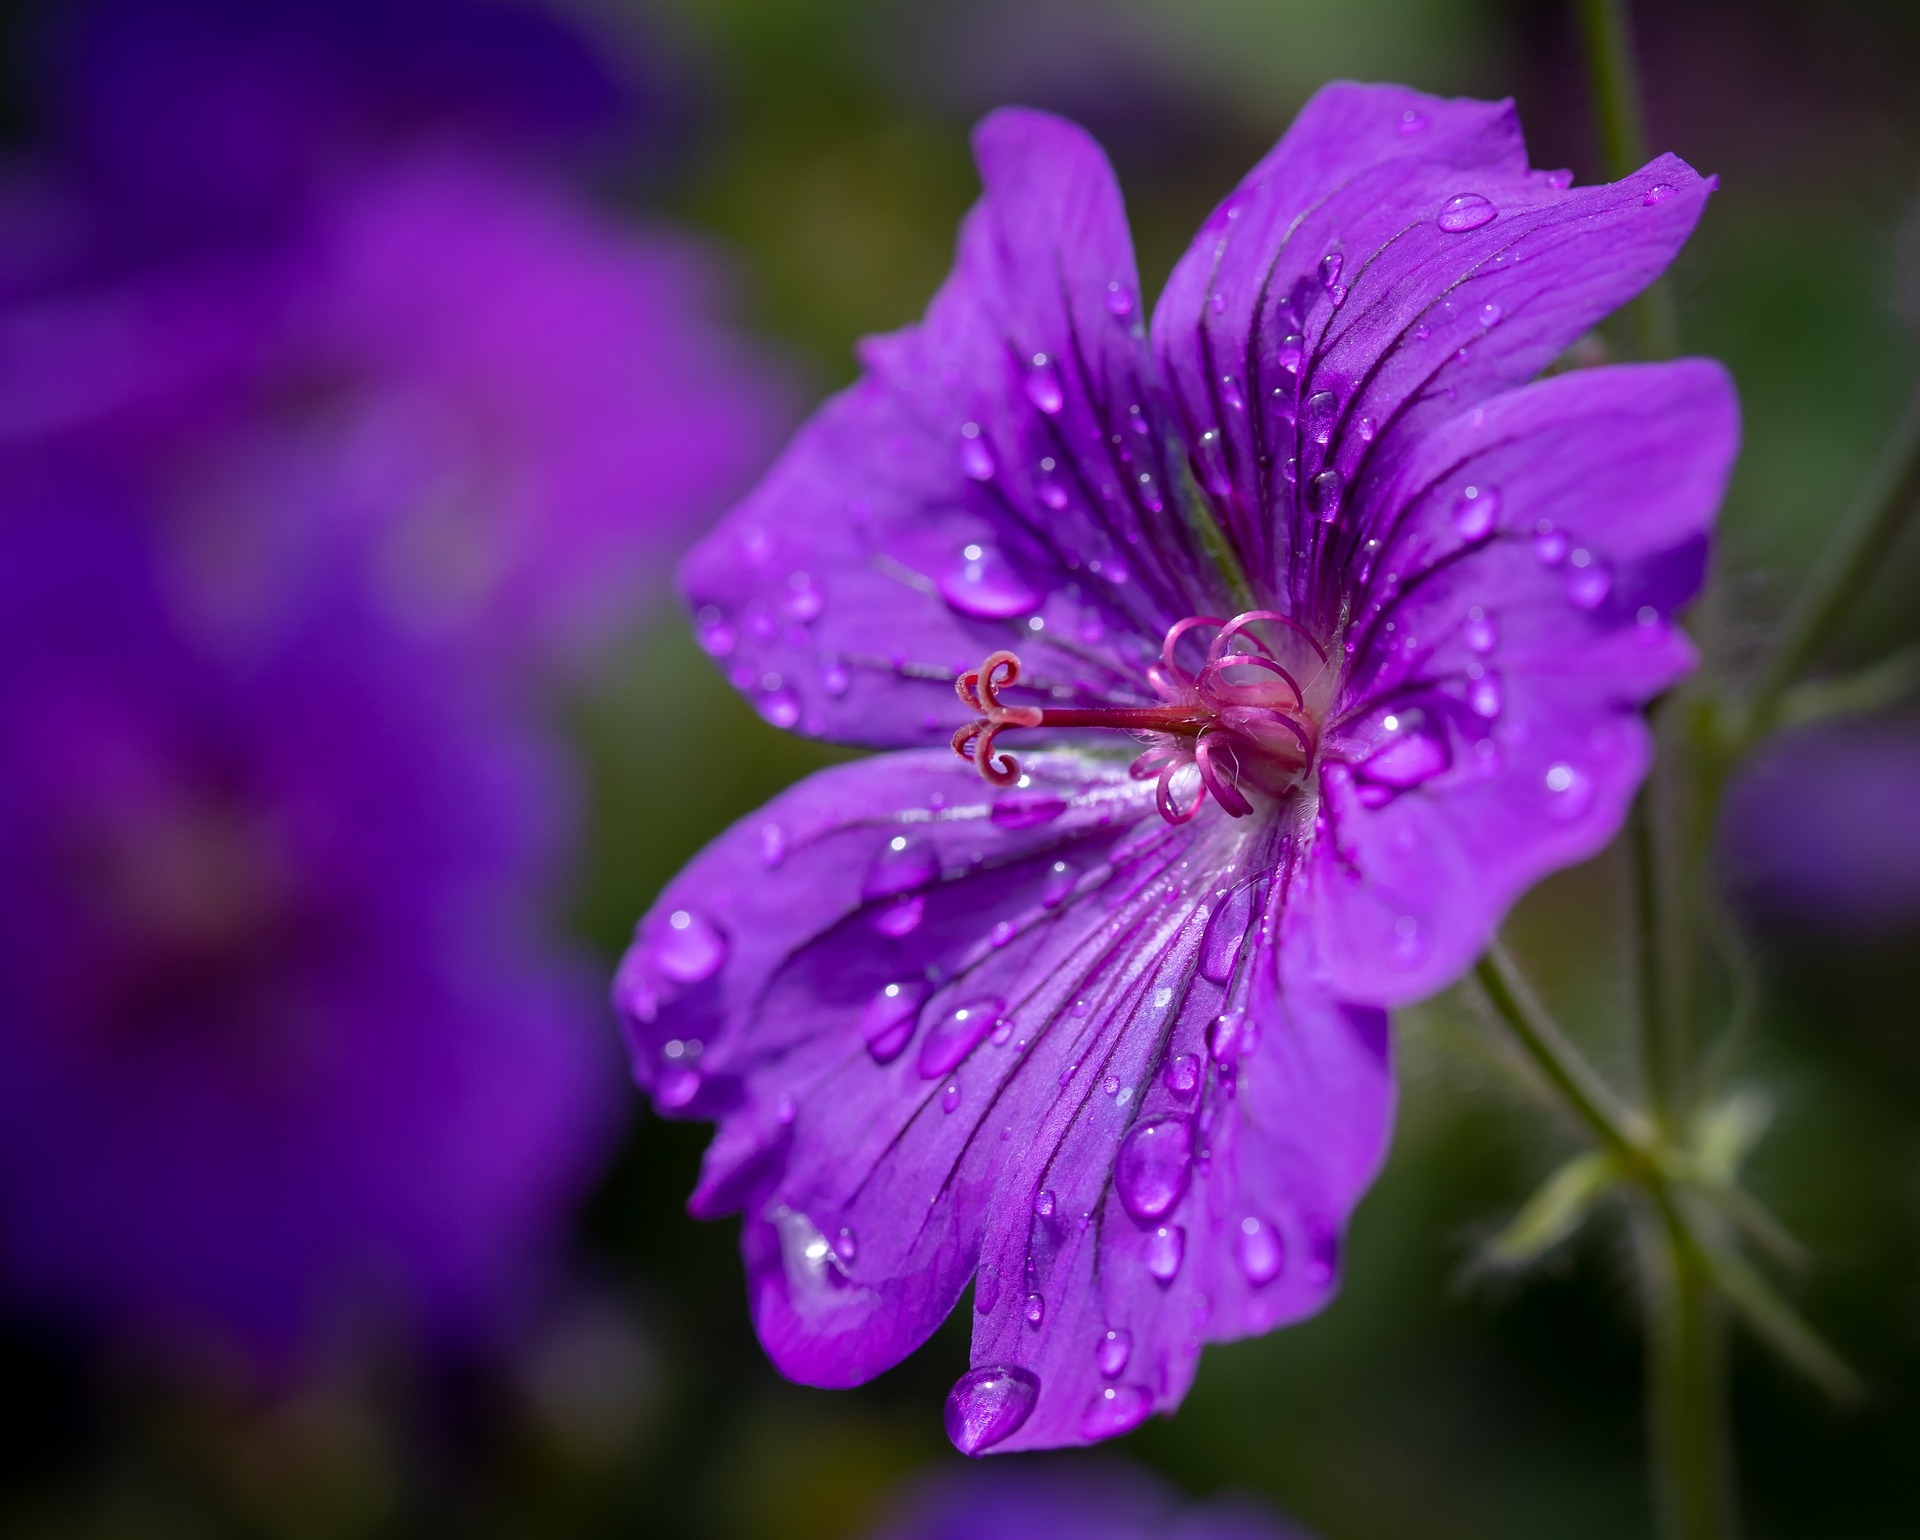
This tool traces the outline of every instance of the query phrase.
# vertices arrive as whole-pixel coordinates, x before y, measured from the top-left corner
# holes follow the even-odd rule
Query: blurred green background
[[[752,1340],[731,1224],[695,1225],[682,1211],[708,1131],[640,1116],[579,1228],[584,1303],[512,1363],[386,1364],[266,1406],[211,1386],[188,1412],[131,1364],[91,1362],[78,1397],[59,1344],[14,1345],[0,1370],[6,1535],[649,1535],[818,1540],[857,1535],[908,1471],[950,1459],[939,1406],[965,1361],[964,1312],[910,1361],[861,1391],[820,1393],[780,1382]],[[1195,225],[1325,79],[1345,75],[1518,101],[1536,164],[1599,174],[1570,5],[1446,0],[605,0],[592,19],[652,52],[689,104],[678,150],[609,196],[673,213],[731,252],[748,321],[790,356],[815,396],[851,379],[854,338],[913,320],[947,269],[955,224],[975,193],[965,136],[979,113],[1008,100],[1061,109],[1094,129],[1118,165],[1149,289],[1165,276]],[[1447,996],[1399,1020],[1404,1107],[1391,1165],[1357,1215],[1344,1293],[1322,1318],[1264,1340],[1209,1349],[1186,1408],[1127,1437],[1122,1448],[1197,1495],[1233,1485],[1268,1495],[1332,1540],[1630,1536],[1648,1533],[1634,1288],[1618,1224],[1602,1223],[1524,1278],[1478,1273],[1474,1249],[1574,1143],[1508,1088],[1466,1003]],[[1653,143],[1721,176],[1722,188],[1676,275],[1684,347],[1729,363],[1745,400],[1747,445],[1723,522],[1717,606],[1704,619],[1711,666],[1739,668],[1859,481],[1915,378],[1914,340],[1900,307],[1920,297],[1913,238],[1900,235],[1920,179],[1920,9],[1901,0],[1671,0],[1638,8]],[[1755,1159],[1754,1184],[1816,1257],[1795,1297],[1871,1384],[1868,1404],[1843,1414],[1736,1337],[1733,1377],[1744,1513],[1755,1537],[1920,1534],[1920,1219],[1920,937],[1852,947],[1776,927],[1763,935],[1769,994],[1742,1079],[1771,1095],[1779,1115]],[[594,828],[575,921],[610,962],[655,890],[705,839],[832,753],[778,734],[737,702],[669,614],[571,709],[595,769]],[[1624,1065],[1620,874],[1610,856],[1543,885],[1511,923],[1513,945],[1602,1064]],[[1863,660],[1920,633],[1920,551],[1903,549],[1842,645]]]

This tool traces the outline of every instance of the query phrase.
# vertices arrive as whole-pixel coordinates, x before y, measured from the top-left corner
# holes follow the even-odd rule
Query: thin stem
[[[1747,739],[1757,738],[1772,727],[1787,689],[1837,631],[1855,601],[1872,580],[1888,547],[1920,500],[1920,388],[1915,393],[1868,480],[1842,520],[1793,603],[1764,662],[1748,715]]]
[[[1725,1323],[1707,1264],[1667,1192],[1652,1193],[1651,1212],[1642,1221],[1643,1272],[1655,1297],[1648,1300],[1648,1413],[1653,1435],[1654,1483],[1662,1533],[1672,1540],[1728,1540],[1735,1530],[1723,1364]]]
[[[1648,1103],[1656,1119],[1666,1121],[1673,1106],[1677,1069],[1673,1047],[1673,1000],[1662,920],[1667,895],[1662,892],[1651,784],[1643,785],[1632,806],[1628,827],[1628,850],[1632,896],[1642,1072]]]
[[[1648,158],[1643,99],[1636,61],[1631,20],[1624,0],[1580,0],[1579,10],[1590,89],[1593,98],[1605,171],[1611,180],[1619,180],[1645,164]],[[1670,287],[1661,279],[1628,308],[1635,354],[1643,358],[1672,357],[1677,350],[1677,323]]]

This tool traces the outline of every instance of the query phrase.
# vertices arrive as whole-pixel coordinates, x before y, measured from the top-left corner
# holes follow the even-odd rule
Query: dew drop
[[[958,455],[960,468],[968,478],[982,482],[990,480],[996,472],[996,463],[990,447],[982,435],[977,423],[969,422],[962,427]]]
[[[1105,305],[1110,314],[1119,319],[1124,319],[1132,315],[1136,302],[1133,290],[1128,286],[1116,280],[1108,282],[1105,297]]]
[[[1475,714],[1490,721],[1499,715],[1503,705],[1503,690],[1500,677],[1497,673],[1488,672],[1471,682],[1468,693],[1468,704]]]
[[[1200,1076],[1200,1062],[1198,1056],[1191,1054],[1182,1054],[1170,1058],[1163,1072],[1163,1082],[1174,1095],[1183,1099],[1190,1097],[1198,1087]]]
[[[1221,381],[1221,391],[1222,399],[1229,408],[1236,411],[1245,411],[1245,400],[1238,381],[1233,375],[1223,375]]]
[[[1356,423],[1356,430],[1362,442],[1370,442],[1374,439],[1377,429],[1374,419],[1368,416],[1361,416]]]
[[[1338,515],[1343,487],[1343,480],[1339,471],[1330,469],[1318,473],[1310,482],[1308,492],[1308,506],[1322,524],[1332,523]]]
[[[698,643],[711,657],[722,658],[731,655],[738,643],[737,632],[717,606],[705,605],[697,613],[695,619],[695,632]]]
[[[1246,933],[1250,925],[1253,895],[1251,886],[1244,884],[1231,890],[1217,902],[1203,935],[1200,949],[1199,968],[1201,975],[1213,984],[1224,984],[1230,979]]]
[[[996,995],[973,1000],[957,1007],[932,1028],[924,1042],[917,1061],[918,1072],[923,1079],[937,1079],[951,1072],[991,1033],[1004,1014],[1005,1000]]]
[[[942,598],[956,610],[973,618],[1006,619],[1034,610],[1043,595],[1019,573],[995,546],[976,542],[964,546],[956,559],[940,574],[936,585]]]
[[[1563,190],[1571,186],[1573,179],[1573,174],[1571,170],[1560,169],[1547,172],[1545,177],[1546,185],[1552,190]]]
[[[1488,301],[1481,306],[1478,312],[1479,323],[1484,328],[1492,328],[1500,322],[1505,313],[1503,308],[1497,301]]]
[[[1455,502],[1452,511],[1453,523],[1462,537],[1470,541],[1482,539],[1495,528],[1501,508],[1501,496],[1497,488],[1468,485]]]
[[[1036,485],[1036,492],[1043,505],[1054,511],[1064,510],[1068,506],[1070,499],[1069,493],[1065,485],[1049,471],[1040,477]]]
[[[676,1066],[664,1072],[659,1078],[654,1089],[654,1101],[658,1107],[669,1110],[676,1110],[689,1104],[701,1088],[701,1078],[697,1072],[685,1066]]]
[[[1067,809],[1069,804],[1066,798],[1056,793],[1043,790],[1015,790],[1000,795],[991,806],[990,821],[995,827],[1012,830],[1034,827],[1058,819]]]
[[[926,985],[921,980],[887,984],[871,998],[863,1009],[860,1025],[861,1034],[874,1061],[883,1065],[891,1062],[900,1055],[913,1035],[919,1008],[927,993]]]
[[[1327,291],[1329,300],[1332,306],[1337,309],[1343,304],[1348,294],[1347,286],[1340,284],[1334,284]]]
[[[1470,192],[1453,196],[1443,205],[1436,219],[1439,230],[1448,233],[1463,233],[1480,228],[1493,220],[1497,212],[1490,200],[1482,194]]]
[[[671,912],[652,938],[649,954],[654,966],[669,979],[684,984],[698,984],[716,973],[725,961],[728,948],[726,939],[713,923],[696,910],[682,908]]]
[[[942,1094],[941,1103],[943,1112],[950,1114],[956,1110],[961,1100],[961,1092],[957,1082],[950,1082],[945,1088]]]
[[[1209,429],[1199,438],[1194,457],[1201,482],[1211,494],[1224,497],[1232,492],[1232,483],[1227,469],[1221,434],[1218,429]]]
[[[974,1307],[977,1314],[984,1316],[991,1314],[998,1300],[1000,1287],[1000,1275],[996,1266],[988,1262],[982,1266],[976,1275],[974,1287]]]
[[[940,865],[937,852],[929,842],[904,835],[894,835],[886,841],[871,862],[863,879],[862,897],[869,902],[926,887],[940,876]]]
[[[1543,566],[1556,566],[1565,559],[1570,548],[1570,542],[1564,534],[1548,525],[1535,533],[1532,542],[1534,554]]]
[[[1087,1439],[1102,1439],[1122,1435],[1139,1426],[1153,1411],[1153,1393],[1144,1386],[1135,1383],[1101,1388],[1088,1404],[1081,1421],[1080,1432]]]
[[[788,850],[788,839],[785,829],[775,821],[762,825],[759,834],[759,855],[764,868],[775,869],[782,865]]]
[[[1163,1283],[1168,1283],[1178,1274],[1184,1257],[1185,1231],[1180,1225],[1159,1227],[1147,1237],[1145,1248],[1145,1263],[1150,1274]]]
[[[1055,1213],[1056,1201],[1054,1192],[1050,1189],[1044,1189],[1036,1197],[1033,1204],[1034,1213],[1043,1218],[1050,1217]]]
[[[1064,395],[1058,370],[1045,353],[1038,353],[1033,356],[1032,365],[1023,382],[1024,392],[1031,403],[1041,412],[1048,415],[1059,414],[1064,404]]]
[[[1030,1416],[1040,1389],[1039,1379],[1029,1371],[1012,1365],[995,1365],[973,1369],[957,1381],[946,1402],[944,1417],[947,1434],[957,1450],[972,1457],[1005,1440],[1020,1428]]]
[[[1109,1328],[1100,1338],[1095,1347],[1096,1365],[1100,1374],[1106,1378],[1116,1377],[1125,1370],[1130,1358],[1132,1342],[1131,1333],[1123,1328]]]
[[[1430,127],[1430,119],[1425,115],[1409,107],[1402,112],[1396,125],[1396,133],[1403,137],[1412,137],[1425,132]]]
[[[1469,610],[1464,629],[1464,639],[1469,649],[1475,653],[1483,656],[1492,653],[1499,643],[1499,628],[1497,618],[1476,605]]]
[[[1676,190],[1673,186],[1666,184],[1654,184],[1643,197],[1643,206],[1653,206],[1663,202],[1675,195]]]
[[[1114,1096],[1118,1093],[1121,1083],[1118,1076],[1109,1074],[1102,1083],[1102,1088],[1105,1095]]]
[[[1593,609],[1603,603],[1611,590],[1612,574],[1608,564],[1585,549],[1576,549],[1570,553],[1569,568],[1565,582],[1565,592],[1569,602],[1579,609]]]
[[[841,1227],[832,1242],[834,1253],[843,1264],[850,1265],[857,1259],[857,1238],[854,1231],[849,1227]]]
[[[1591,778],[1566,762],[1555,762],[1546,772],[1544,782],[1550,798],[1549,807],[1553,816],[1566,822],[1582,817],[1591,805],[1593,790]]]
[[[758,712],[763,719],[777,728],[790,729],[797,725],[801,712],[800,701],[793,691],[779,684],[764,688],[756,703]],[[780,676],[770,674],[767,678],[777,681]]]
[[[828,696],[835,698],[844,696],[850,684],[850,678],[846,669],[835,658],[829,657],[822,661],[820,668],[820,679],[821,687]]]
[[[1248,1216],[1241,1220],[1234,1242],[1236,1261],[1249,1283],[1256,1287],[1261,1287],[1273,1281],[1282,1271],[1285,1258],[1284,1244],[1278,1230],[1271,1222],[1255,1216]]]
[[[1330,389],[1312,393],[1304,402],[1300,418],[1301,430],[1316,444],[1324,445],[1329,443],[1339,404],[1336,395]]]
[[[1192,1147],[1190,1122],[1185,1116],[1161,1117],[1138,1124],[1124,1140],[1115,1163],[1115,1188],[1124,1206],[1137,1221],[1146,1222],[1160,1218],[1170,1211],[1185,1193],[1190,1177]]]
[[[1405,731],[1393,738],[1366,760],[1361,767],[1364,777],[1371,782],[1398,790],[1409,790],[1422,784],[1447,767],[1448,759],[1446,745],[1437,737],[1425,731]]]
[[[872,928],[881,935],[893,939],[900,939],[912,933],[919,925],[924,915],[925,903],[924,895],[915,893],[903,895],[873,912],[871,919]]]
[[[1064,861],[1057,861],[1052,864],[1042,885],[1040,900],[1042,906],[1050,910],[1057,907],[1071,895],[1076,881],[1076,875],[1072,867]]]
[[[789,619],[804,623],[817,618],[824,609],[824,592],[812,576],[804,571],[795,571],[788,576],[786,593],[782,596],[781,607]]]
[[[1338,283],[1344,263],[1342,252],[1332,252],[1322,258],[1318,268],[1319,281],[1324,288],[1331,288]]]
[[[1237,1009],[1221,1015],[1210,1025],[1207,1034],[1208,1053],[1217,1063],[1229,1064],[1235,1061],[1244,1050],[1244,1030],[1247,1020],[1245,1011]]]

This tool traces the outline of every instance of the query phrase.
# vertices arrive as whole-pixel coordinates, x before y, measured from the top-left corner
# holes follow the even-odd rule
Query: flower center
[[[1313,758],[1319,722],[1330,689],[1327,650],[1293,620],[1274,611],[1256,610],[1223,621],[1215,617],[1191,616],[1169,627],[1149,680],[1160,699],[1157,704],[1053,707],[1004,705],[998,693],[1019,681],[1022,666],[1014,652],[998,650],[955,682],[958,696],[980,716],[954,733],[955,753],[972,760],[988,783],[1012,785],[1020,775],[1017,759],[994,748],[999,734],[1015,729],[1101,728],[1133,732],[1149,744],[1130,769],[1136,779],[1158,778],[1156,804],[1168,822],[1183,823],[1195,816],[1209,793],[1230,817],[1248,816],[1255,808],[1250,793],[1280,799],[1298,786]],[[1210,627],[1216,632],[1197,669],[1179,661],[1183,641]],[[1198,636],[1185,648],[1191,658]]]

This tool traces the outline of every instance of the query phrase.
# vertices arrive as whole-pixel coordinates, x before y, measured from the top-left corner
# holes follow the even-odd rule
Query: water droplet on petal
[[[1591,805],[1593,793],[1592,780],[1585,774],[1566,762],[1555,762],[1546,772],[1544,780],[1550,798],[1549,809],[1555,817],[1567,821],[1581,817]]]
[[[1584,549],[1571,551],[1565,586],[1565,592],[1569,602],[1579,609],[1592,609],[1598,607],[1611,591],[1612,573],[1607,562]]]
[[[760,716],[770,724],[783,730],[793,728],[799,720],[801,709],[800,701],[794,692],[779,683],[770,688],[764,688],[756,703]],[[770,679],[779,680],[779,675],[768,675]]]
[[[1012,790],[999,796],[992,805],[989,819],[995,827],[1006,829],[1023,829],[1047,823],[1061,816],[1070,805],[1065,797],[1049,790]]]
[[[1488,301],[1481,306],[1478,313],[1479,324],[1484,328],[1491,328],[1499,323],[1505,313],[1502,305],[1495,301]]]
[[[1338,515],[1343,487],[1343,479],[1339,471],[1330,469],[1321,472],[1313,477],[1308,489],[1308,504],[1310,509],[1322,523],[1332,523]]]
[[[1277,1229],[1271,1222],[1255,1216],[1249,1216],[1241,1220],[1234,1242],[1236,1259],[1244,1277],[1255,1287],[1264,1286],[1278,1277],[1284,1266],[1285,1252],[1283,1241]]]
[[[1327,291],[1330,304],[1337,309],[1343,304],[1348,294],[1348,287],[1342,284],[1334,284]]]
[[[850,683],[850,678],[846,669],[834,658],[829,657],[822,660],[820,668],[820,680],[823,691],[831,697],[838,698],[845,695]]]
[[[1499,716],[1503,703],[1503,688],[1498,673],[1488,672],[1471,682],[1468,692],[1468,702],[1471,709],[1481,717],[1490,720]]]
[[[1411,137],[1425,132],[1430,125],[1430,120],[1426,115],[1411,108],[1403,110],[1396,125],[1396,133],[1404,137]]]
[[[1673,186],[1666,184],[1654,184],[1643,197],[1643,206],[1653,206],[1663,202],[1675,195],[1676,190]]]
[[[1153,1409],[1153,1392],[1137,1383],[1103,1387],[1090,1401],[1082,1418],[1080,1430],[1082,1436],[1089,1439],[1102,1439],[1121,1435],[1134,1429],[1150,1415]]]
[[[1452,511],[1452,521],[1462,537],[1470,541],[1482,539],[1494,529],[1501,509],[1501,496],[1497,488],[1468,485],[1455,502]]]
[[[1059,414],[1064,404],[1064,395],[1058,371],[1046,354],[1034,354],[1032,366],[1023,383],[1026,396],[1037,409],[1048,415]]]
[[[1318,269],[1319,279],[1323,287],[1330,288],[1338,283],[1344,263],[1342,252],[1332,252],[1322,258]]]
[[[1055,1211],[1056,1201],[1054,1192],[1050,1189],[1044,1189],[1034,1199],[1033,1208],[1035,1214],[1043,1218],[1052,1216]]]
[[[1571,170],[1562,169],[1550,171],[1546,174],[1545,180],[1548,187],[1555,190],[1563,190],[1571,186],[1573,179],[1573,174]]]
[[[1497,212],[1490,200],[1482,194],[1470,192],[1453,196],[1443,205],[1436,219],[1439,229],[1447,233],[1463,233],[1477,229],[1492,221]]]
[[[1374,419],[1369,416],[1361,416],[1356,423],[1356,430],[1362,442],[1370,442],[1374,439],[1377,429]]]
[[[1036,482],[1036,492],[1043,505],[1055,511],[1063,510],[1069,505],[1070,495],[1065,485],[1050,472],[1045,472]]]
[[[961,1097],[961,1091],[956,1081],[948,1084],[943,1091],[941,1101],[942,1110],[949,1114],[956,1110],[960,1103]]]
[[[944,1420],[950,1440],[960,1452],[973,1457],[1001,1442],[1018,1430],[1030,1415],[1040,1390],[1039,1379],[1029,1371],[1009,1364],[975,1368],[957,1381],[946,1402]]]
[[[784,860],[788,849],[788,839],[784,829],[779,823],[769,822],[761,827],[759,839],[759,854],[763,866],[769,869],[778,868]]]
[[[685,984],[698,983],[712,976],[724,963],[728,950],[726,938],[705,916],[694,910],[682,908],[671,912],[663,925],[656,930],[649,944],[649,956],[655,967],[669,979]]]
[[[927,993],[925,982],[915,981],[887,984],[871,998],[863,1009],[860,1025],[861,1034],[875,1063],[885,1065],[898,1057],[912,1037],[919,1009]]]
[[[964,474],[971,479],[983,482],[992,479],[996,470],[996,463],[991,449],[977,424],[969,422],[962,427],[958,453],[959,465]]]
[[[1464,638],[1469,649],[1480,655],[1490,654],[1498,646],[1499,632],[1497,617],[1474,605],[1470,610],[1464,628]]]
[[[1398,790],[1407,790],[1419,786],[1446,768],[1448,761],[1447,748],[1441,739],[1427,732],[1415,730],[1400,733],[1369,757],[1361,767],[1362,774],[1369,781]]]
[[[1168,1116],[1137,1124],[1124,1140],[1115,1163],[1115,1188],[1124,1206],[1135,1219],[1144,1223],[1167,1215],[1185,1193],[1191,1172],[1191,1124],[1185,1116]]]
[[[1113,316],[1123,319],[1131,315],[1135,307],[1135,298],[1133,290],[1128,286],[1116,280],[1108,282],[1105,298],[1106,307]]]
[[[1532,540],[1533,552],[1542,565],[1552,567],[1564,560],[1570,548],[1570,542],[1566,536],[1549,526],[1536,532]]]
[[[919,925],[924,914],[925,898],[920,894],[908,894],[900,897],[874,911],[871,917],[872,928],[879,934],[892,939],[900,939],[912,933]]]
[[[788,576],[787,589],[782,599],[782,609],[791,620],[804,623],[817,618],[824,610],[824,592],[812,576],[804,571],[795,571]]]
[[[1145,1263],[1150,1274],[1163,1283],[1170,1282],[1178,1273],[1184,1257],[1185,1231],[1180,1225],[1159,1227],[1147,1237],[1145,1248]]]
[[[1070,865],[1063,861],[1056,861],[1052,865],[1042,885],[1040,900],[1043,907],[1049,909],[1056,908],[1070,896],[1076,881],[1076,874]]]
[[[1232,483],[1226,464],[1221,434],[1218,429],[1210,429],[1201,435],[1197,445],[1194,458],[1202,485],[1212,494],[1223,497],[1232,493]]]
[[[955,561],[940,574],[936,585],[941,596],[952,608],[974,618],[1003,619],[1026,613],[1036,607],[1043,595],[1016,570],[995,546],[978,542],[965,545]]]
[[[1111,1328],[1106,1331],[1096,1344],[1095,1353],[1097,1370],[1104,1378],[1113,1378],[1123,1372],[1130,1358],[1132,1342],[1131,1333],[1123,1328]]]
[[[717,606],[706,605],[699,610],[695,618],[695,632],[698,643],[711,657],[722,658],[731,655],[738,643],[737,632]]]
[[[970,1001],[955,1008],[929,1032],[917,1060],[918,1071],[923,1079],[937,1079],[953,1070],[990,1034],[1003,1015],[1006,1003],[1000,996],[989,996]]]
[[[997,1267],[988,1262],[980,1268],[975,1278],[974,1291],[974,1307],[977,1314],[984,1316],[991,1314],[999,1296],[1000,1288],[1000,1277]]]
[[[1036,1292],[1027,1297],[1023,1311],[1024,1317],[1031,1326],[1038,1327],[1044,1319],[1045,1305],[1044,1296]]]
[[[932,883],[941,875],[938,853],[931,843],[906,835],[894,835],[885,842],[870,864],[863,880],[862,896],[867,902],[914,891]]]
[[[676,1110],[689,1104],[701,1088],[701,1078],[697,1072],[685,1066],[676,1066],[665,1071],[659,1078],[654,1089],[654,1101],[658,1107],[668,1110]]]
[[[1197,1056],[1192,1054],[1182,1054],[1170,1058],[1163,1072],[1163,1082],[1174,1095],[1183,1099],[1190,1097],[1198,1087],[1200,1076],[1200,1062]]]
[[[1231,977],[1243,940],[1251,922],[1252,888],[1246,883],[1231,890],[1217,902],[1203,935],[1200,951],[1199,968],[1201,975],[1213,984],[1225,984]]]
[[[1303,405],[1300,417],[1301,430],[1316,444],[1328,444],[1337,414],[1338,402],[1336,394],[1328,389],[1310,394]]]
[[[1223,375],[1221,382],[1221,393],[1224,404],[1235,411],[1245,411],[1245,402],[1237,379],[1231,375]]]
[[[1245,1050],[1245,1031],[1248,1020],[1246,1012],[1241,1008],[1219,1015],[1208,1028],[1207,1045],[1210,1056],[1219,1064],[1232,1064]]]

